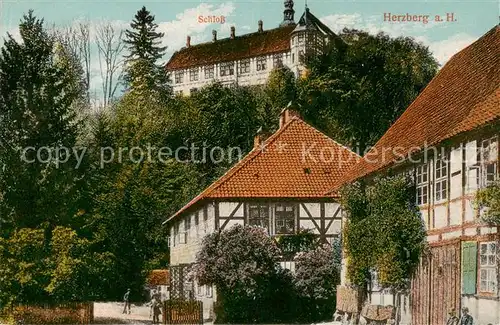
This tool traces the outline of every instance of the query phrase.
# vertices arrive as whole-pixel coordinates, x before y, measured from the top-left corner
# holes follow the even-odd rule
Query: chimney
[[[230,38],[233,39],[235,38],[235,27],[233,26],[231,26],[231,31]]]
[[[189,48],[191,44],[190,45],[191,37],[189,36],[187,36],[186,44],[186,48],[187,46]]]
[[[215,30],[213,30],[212,33],[213,36],[212,40],[214,43],[217,39],[217,31]]]
[[[296,109],[298,105],[294,104],[293,104],[291,100],[288,105],[282,110],[280,114],[279,127],[280,129],[290,121],[295,116],[300,118],[300,117],[299,113],[294,109]]]
[[[258,32],[263,32],[263,22],[264,21],[260,20],[258,22]]]
[[[270,135],[271,134],[267,132],[263,132],[262,127],[260,127],[257,132],[254,138],[254,149],[261,149],[261,147],[264,142]]]

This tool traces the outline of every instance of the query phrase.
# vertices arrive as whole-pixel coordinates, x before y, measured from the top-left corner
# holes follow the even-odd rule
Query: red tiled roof
[[[148,276],[147,280],[147,284],[150,286],[168,285],[169,283],[169,271],[166,269],[161,269],[157,270],[152,270]]]
[[[214,64],[218,62],[231,61],[263,55],[288,51],[290,50],[290,35],[296,25],[288,26],[237,36],[233,39],[227,38],[191,46],[182,49],[174,53],[169,61],[166,65],[166,70],[173,70],[186,68],[210,64]]]
[[[452,57],[396,122],[389,129],[375,145],[353,169],[339,182],[334,185],[333,190],[338,189],[341,185],[368,175],[392,164],[398,157],[391,151],[385,151],[386,158],[381,158],[385,148],[399,148],[397,154],[409,154],[412,149],[435,145],[458,134],[472,130],[484,125],[500,119],[500,27],[497,25],[475,42]]]
[[[293,199],[324,198],[324,192],[361,158],[358,155],[334,141],[296,116],[293,116],[285,125],[267,139],[261,147],[255,148],[225,174],[166,221],[169,221],[205,199],[256,198],[289,198]],[[336,193],[331,193],[328,197],[337,197]]]

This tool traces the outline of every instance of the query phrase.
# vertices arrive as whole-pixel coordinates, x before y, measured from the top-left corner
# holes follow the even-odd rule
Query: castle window
[[[267,66],[266,68],[267,58],[264,56],[256,59],[256,63],[257,71],[259,71],[266,70]]]
[[[193,68],[195,69],[190,69],[189,74],[190,81],[198,81],[199,76],[199,72],[198,68]]]
[[[180,70],[182,71],[176,71],[175,74],[175,83],[178,84],[183,82],[184,75],[184,71]]]
[[[250,72],[250,59],[245,59],[240,61],[240,74],[246,74]]]
[[[273,55],[273,66],[274,68],[278,68],[283,66],[283,55],[282,53],[278,53]]]
[[[208,66],[204,67],[204,78],[207,79],[213,79],[214,77],[214,66],[212,65],[210,66]]]
[[[299,33],[298,36],[298,43],[300,44],[304,43],[304,33]]]
[[[234,62],[225,62],[220,64],[220,76],[225,76],[234,75]]]

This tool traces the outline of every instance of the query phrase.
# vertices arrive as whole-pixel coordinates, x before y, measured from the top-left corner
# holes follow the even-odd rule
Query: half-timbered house
[[[407,173],[414,175],[416,187],[416,203],[419,207],[426,230],[431,253],[412,281],[411,294],[398,302],[392,294],[377,286],[375,274],[371,292],[366,303],[373,310],[378,306],[396,306],[400,324],[427,325],[445,324],[450,310],[460,311],[461,307],[467,307],[474,318],[474,324],[500,324],[499,263],[499,229],[481,223],[479,210],[474,203],[474,195],[478,188],[483,188],[499,177],[500,90],[500,27],[496,26],[475,42],[452,57],[416,99],[339,185],[361,179],[368,180],[389,170],[394,174]],[[355,313],[356,294],[347,285],[344,259],[343,285],[338,292],[338,307],[342,312]],[[397,317],[389,312],[386,317]]]
[[[205,318],[210,317],[216,288],[198,286],[185,280],[187,267],[194,262],[203,237],[211,232],[226,229],[236,224],[261,226],[266,228],[271,236],[295,234],[302,228],[312,230],[322,240],[326,242],[339,235],[341,228],[341,213],[336,193],[325,196],[325,191],[361,158],[350,150],[331,139],[305,122],[291,108],[285,108],[280,116],[280,125],[277,131],[266,139],[259,135],[255,137],[254,148],[241,160],[224,175],[172,216],[165,221],[170,230],[171,244],[170,250],[171,298],[180,297],[203,301]],[[294,268],[293,262],[284,260],[281,265],[293,272]]]

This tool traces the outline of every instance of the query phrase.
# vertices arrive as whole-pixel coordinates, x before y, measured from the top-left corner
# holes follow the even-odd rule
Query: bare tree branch
[[[103,104],[108,107],[115,95],[118,85],[121,83],[123,75],[123,66],[124,62],[122,53],[124,49],[125,45],[123,41],[123,30],[118,31],[109,23],[104,23],[97,27],[96,43],[98,48],[99,61],[101,76],[103,82],[102,86]]]

